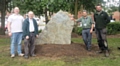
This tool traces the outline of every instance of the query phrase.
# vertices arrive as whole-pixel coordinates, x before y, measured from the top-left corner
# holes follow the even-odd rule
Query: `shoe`
[[[91,51],[91,49],[89,48],[86,50]]]
[[[91,51],[91,48],[89,47],[86,48],[88,49],[86,50]]]
[[[25,59],[28,59],[30,57],[28,56],[24,56]]]
[[[109,51],[107,50],[105,50],[105,57],[108,57],[109,55]]]
[[[25,55],[21,53],[22,54],[17,55],[23,57]]]
[[[11,58],[14,58],[16,56],[13,54],[12,53]]]
[[[32,53],[31,57],[35,57],[37,55],[33,54]]]
[[[118,50],[120,50],[120,47],[118,47]]]

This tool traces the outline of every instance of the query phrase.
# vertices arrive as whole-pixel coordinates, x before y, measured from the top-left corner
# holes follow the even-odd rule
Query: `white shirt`
[[[29,30],[30,32],[34,32],[35,30],[34,26],[33,19],[29,19]]]
[[[24,20],[24,18],[19,14],[13,14],[9,16],[8,21],[9,22],[11,23],[10,27],[11,29],[11,33],[20,32],[22,32],[22,24]]]

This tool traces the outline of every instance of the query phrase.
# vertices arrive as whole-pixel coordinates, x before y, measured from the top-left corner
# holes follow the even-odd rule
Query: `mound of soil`
[[[81,57],[92,56],[94,56],[92,57],[97,56],[95,52],[99,49],[98,48],[97,46],[92,46],[92,50],[91,51],[87,51],[84,44],[80,44],[74,43],[75,44],[67,45],[56,45],[52,44],[40,45],[36,45],[36,47],[35,51],[37,56],[44,57],[62,57],[66,56],[69,57],[67,56],[72,57]]]

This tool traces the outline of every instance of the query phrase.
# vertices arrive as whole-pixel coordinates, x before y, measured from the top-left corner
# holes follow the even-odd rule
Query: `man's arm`
[[[76,20],[77,24],[79,22],[81,22],[81,18],[80,18]]]
[[[95,13],[93,16],[93,20],[96,21],[95,17]]]
[[[36,36],[38,39],[39,32],[38,31],[38,27],[37,22],[34,18],[34,23]]]
[[[110,23],[110,19],[107,13],[105,11],[106,17],[106,22],[107,24]]]
[[[94,24],[92,24],[91,27],[90,33],[92,33],[94,28]]]
[[[91,25],[92,23],[90,33],[92,33],[94,28],[94,22],[92,18],[90,16]]]
[[[28,39],[29,39],[29,36],[27,30],[28,25],[27,27],[28,23],[27,25],[27,20],[24,20],[22,27],[23,33],[23,38]]]
[[[11,22],[8,22],[8,35],[11,36],[12,36],[11,29]]]
[[[76,21],[78,25],[80,25],[81,19],[81,18],[78,19],[74,21]]]
[[[8,19],[8,35],[11,36],[12,35],[11,30],[12,18],[12,16],[9,16]]]

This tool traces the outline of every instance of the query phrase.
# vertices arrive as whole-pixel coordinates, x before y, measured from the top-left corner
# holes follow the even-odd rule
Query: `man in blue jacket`
[[[34,13],[31,11],[29,11],[28,16],[28,18],[24,20],[23,25],[23,32],[24,44],[24,48],[25,54],[24,58],[26,58],[26,59],[30,57],[28,56],[32,56],[32,57],[36,56],[34,52],[35,48],[35,44],[34,41],[35,43],[35,38],[38,37],[38,26],[36,20],[32,17],[34,17]]]

